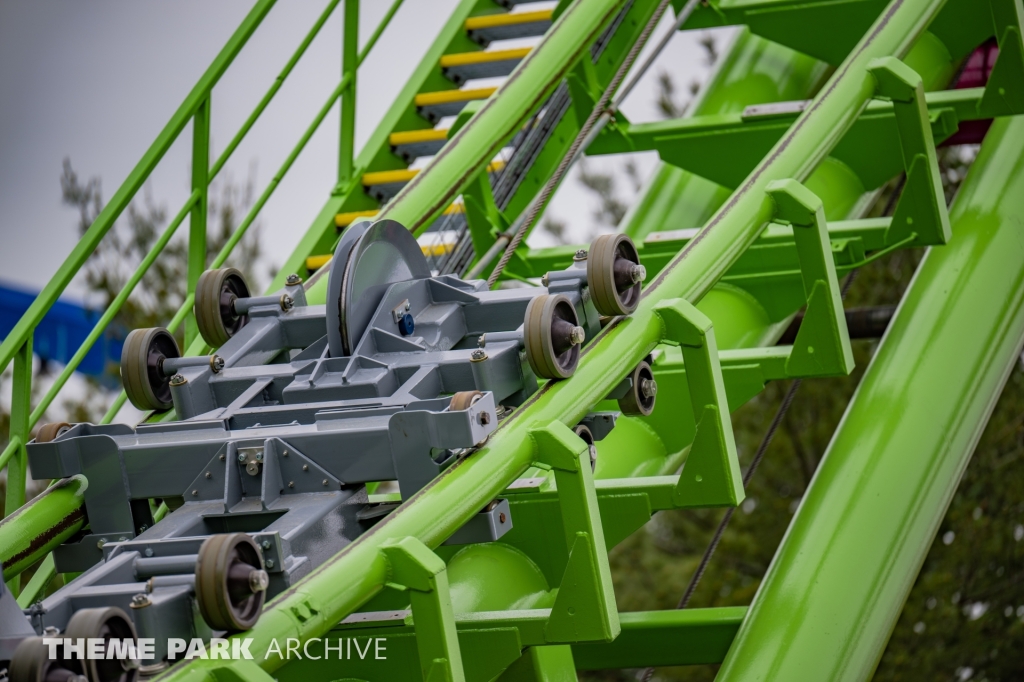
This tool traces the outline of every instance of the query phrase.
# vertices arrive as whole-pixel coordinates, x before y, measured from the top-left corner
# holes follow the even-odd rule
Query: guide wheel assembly
[[[646,269],[641,265],[637,250],[631,239],[623,234],[610,234],[597,237],[591,245],[587,255],[587,278],[591,296],[597,311],[602,315],[611,317],[631,314],[637,307],[640,300],[642,283],[646,276]]]
[[[524,342],[528,361],[536,376],[548,379],[565,379],[573,374],[579,361],[580,349],[585,337],[584,329],[581,327],[574,307],[565,295],[542,294],[530,300],[526,312],[524,324]]]
[[[211,535],[200,547],[196,565],[196,600],[203,618],[212,629],[238,632],[250,629],[258,620],[265,600],[269,579],[263,567],[262,557],[254,541],[245,533]]]
[[[161,328],[136,329],[128,334],[123,347],[120,366],[122,381],[127,396],[133,405],[142,410],[167,410],[173,405],[170,389],[170,377],[166,376],[163,370],[164,359],[181,357],[181,353],[174,338],[166,329]]]
[[[248,322],[248,314],[238,315],[235,309],[235,300],[252,296],[241,272],[234,268],[221,268],[203,272],[200,276],[196,288],[194,310],[198,329],[205,342],[216,349],[224,344]]]

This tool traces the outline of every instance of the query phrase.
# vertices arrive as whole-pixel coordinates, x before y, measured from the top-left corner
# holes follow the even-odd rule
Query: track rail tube
[[[902,57],[942,6],[942,0],[893,0],[793,127],[693,241],[660,274],[633,315],[610,324],[586,350],[575,374],[570,380],[549,383],[498,429],[484,447],[444,472],[384,520],[271,603],[256,626],[243,636],[253,639],[251,649],[261,669],[273,672],[285,662],[278,656],[264,659],[271,641],[291,637],[303,640],[321,635],[384,587],[388,569],[379,547],[389,539],[414,536],[433,548],[498,494],[533,461],[537,454],[529,430],[556,419],[573,425],[660,341],[665,330],[653,307],[661,300],[680,297],[697,302],[752,242],[772,215],[773,205],[763,189],[772,180],[788,178],[803,179],[824,158],[874,94],[875,81],[865,68],[871,59],[891,55]],[[216,667],[235,667],[237,663],[196,660],[160,675],[161,680],[201,679]],[[426,207],[434,191],[422,184],[423,202],[406,202]],[[605,5],[586,3],[596,13]],[[478,153],[467,135],[462,141]],[[449,169],[442,177],[459,177]],[[417,177],[430,177],[430,167]],[[398,210],[388,217],[400,218]]]
[[[872,675],[952,497],[1020,349],[1024,333],[1024,251],[1018,229],[1024,219],[1024,118],[996,120],[958,196],[951,217],[954,238],[950,245],[929,251],[840,424],[717,678],[721,680],[866,680]]]
[[[52,486],[26,505],[0,522],[0,563],[3,567],[3,579],[9,580],[28,568],[81,529],[85,521],[84,494],[88,484],[85,476],[77,475],[63,480]]]

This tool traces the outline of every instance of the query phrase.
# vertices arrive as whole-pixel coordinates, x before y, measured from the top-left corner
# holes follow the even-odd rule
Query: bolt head
[[[586,336],[584,328],[580,326],[575,326],[570,333],[570,342],[574,345],[581,345],[585,340]]]
[[[325,486],[329,485],[328,484],[328,479],[323,479],[322,481],[322,485]]]
[[[97,547],[98,549],[102,549],[108,541],[104,538],[102,538],[97,541]]]
[[[224,369],[225,363],[224,359],[218,355],[212,355],[210,359],[210,365],[211,369],[214,373],[218,373]]]
[[[588,251],[585,249],[580,249],[575,252],[573,259],[575,261],[582,261],[587,259],[588,255]]]
[[[645,379],[640,381],[640,393],[646,398],[652,398],[656,396],[657,390],[657,382],[652,379]]]
[[[192,496],[194,497],[198,496],[198,490],[196,490],[194,489],[191,493]]]
[[[506,521],[506,517],[505,513],[501,512],[503,513],[499,513],[499,523],[504,524]]]
[[[542,286],[547,287],[549,286],[550,282],[550,280],[548,274],[546,274],[542,276],[541,281]]]
[[[272,559],[267,559],[264,563],[267,568],[273,568],[275,564],[274,560]]]
[[[184,384],[187,382],[184,376],[179,373],[177,373],[171,377],[170,382],[170,386],[179,386]]]
[[[288,483],[288,487],[290,488],[294,488],[294,483],[293,481],[289,481]]]
[[[302,283],[302,278],[297,274],[292,273],[288,275],[286,279],[286,285],[293,286]]]
[[[306,465],[304,464],[302,468],[303,471],[308,471],[308,465]]]
[[[206,472],[205,474],[205,478],[207,479],[211,479],[212,477],[212,473],[210,472]]]
[[[645,281],[646,277],[646,269],[642,264],[637,264],[632,266],[630,270],[630,274],[631,278],[634,283],[641,282]]]
[[[253,569],[249,575],[249,584],[250,590],[254,593],[262,592],[266,590],[269,585],[269,577],[265,570]],[[268,565],[272,562],[268,559],[267,563]]]
[[[131,608],[141,608],[150,605],[150,600],[147,594],[137,594],[132,597],[131,602]]]
[[[280,302],[280,306],[283,311],[288,311],[294,307],[294,298],[287,294],[281,296]]]
[[[491,417],[489,413],[485,411],[479,414],[478,420],[481,425],[488,425],[491,421]]]
[[[261,543],[262,548],[265,549],[270,549],[271,545],[270,541],[268,540],[263,540]]]
[[[263,454],[261,453],[257,453],[255,457],[256,460],[258,461],[262,461],[263,459]]]
[[[153,548],[146,548],[144,552],[145,556],[148,557],[152,557],[154,553],[152,549]]]
[[[238,461],[241,462],[245,462],[246,458],[245,454],[241,453],[238,456]]]
[[[486,359],[487,357],[486,351],[478,348],[471,352],[471,359],[475,361],[481,361]]]

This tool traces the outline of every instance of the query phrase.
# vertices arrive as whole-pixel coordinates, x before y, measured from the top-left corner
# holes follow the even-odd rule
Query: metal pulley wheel
[[[11,682],[87,682],[78,660],[49,659],[49,647],[44,642],[42,637],[28,637],[20,642],[12,657],[9,672]]]
[[[450,411],[460,411],[468,409],[478,400],[484,395],[481,391],[464,391],[453,394],[449,408]]]
[[[536,375],[546,379],[562,379],[570,377],[574,372],[579,360],[581,346],[585,338],[585,332],[579,324],[575,308],[565,295],[542,294],[532,299],[527,307],[524,324],[524,338],[526,355],[530,365]]]
[[[590,463],[592,472],[596,471],[597,451],[595,441],[593,434],[589,428],[581,423],[573,428],[573,432],[588,444]]]
[[[263,567],[262,557],[254,541],[245,533],[211,535],[199,548],[196,566],[196,598],[201,614],[208,625],[215,630],[234,632],[248,630],[258,621],[265,600],[269,579]]]
[[[401,224],[392,220],[381,220],[373,223],[365,222],[352,225],[346,230],[335,251],[328,277],[328,287],[326,311],[328,343],[331,357],[346,357],[351,355],[366,329],[389,287],[398,282],[431,277],[429,266],[415,237]]]
[[[631,385],[626,395],[618,399],[618,404],[622,413],[629,416],[647,416],[652,413],[655,405],[657,386],[651,367],[646,361],[641,361],[630,374]]]
[[[202,272],[196,285],[194,311],[198,329],[202,337],[207,344],[215,348],[222,346],[248,322],[248,315],[239,315],[235,312],[234,303],[236,299],[249,298],[251,294],[248,286],[241,272],[234,268],[221,268]]]
[[[124,611],[116,607],[104,608],[89,608],[76,611],[68,623],[63,636],[72,639],[88,639],[119,640],[138,639],[131,619]],[[132,682],[137,679],[139,670],[139,661],[135,659],[88,659],[79,661],[89,682]],[[107,652],[108,648],[105,643],[102,649]]]
[[[71,429],[71,425],[66,422],[57,422],[55,423],[47,423],[41,426],[38,430],[35,438],[35,442],[40,443],[44,443],[53,441],[60,435]]]
[[[637,307],[640,300],[642,283],[646,276],[646,269],[641,265],[637,250],[631,239],[623,234],[610,234],[597,237],[592,243],[587,256],[587,271],[588,285],[592,299],[597,310],[602,316],[617,316],[631,314]]]
[[[120,369],[123,385],[129,400],[140,410],[167,410],[173,405],[170,390],[170,378],[165,375],[162,369],[164,358],[179,358],[181,354],[175,339],[166,329],[161,328],[135,329],[127,335],[122,351]]]

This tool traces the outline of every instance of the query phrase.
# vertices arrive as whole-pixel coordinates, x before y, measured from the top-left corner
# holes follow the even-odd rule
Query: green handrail
[[[260,0],[252,9],[106,207],[6,339],[0,345],[0,371],[29,346],[35,328],[93,252],[170,147],[176,141],[190,119],[194,122],[193,139],[193,192],[104,313],[34,410],[19,425],[13,421],[8,445],[0,455],[0,471],[25,448],[31,429],[40,419],[179,228],[186,216],[191,215],[189,262],[190,277],[187,296],[167,327],[173,332],[189,317],[194,300],[194,281],[205,265],[205,208],[209,183],[216,177],[286,80],[341,0],[330,1],[254,109],[215,162],[209,164],[209,124],[211,91],[277,0]],[[213,261],[212,267],[220,267],[238,244],[339,97],[345,94],[354,106],[355,69],[363,62],[404,0],[395,0],[353,64],[346,64],[342,78],[271,181]],[[28,412],[30,408],[31,377],[18,383],[12,393],[12,412]],[[122,390],[101,421],[108,424],[124,404],[126,396]],[[18,491],[24,488],[23,474],[9,482],[9,494],[13,491],[12,501],[21,500]],[[357,44],[358,26],[345,26],[344,39]],[[354,117],[345,127],[350,142],[354,129]],[[342,143],[340,152],[351,154],[351,145]],[[358,0],[346,0],[346,4],[358,5]]]

